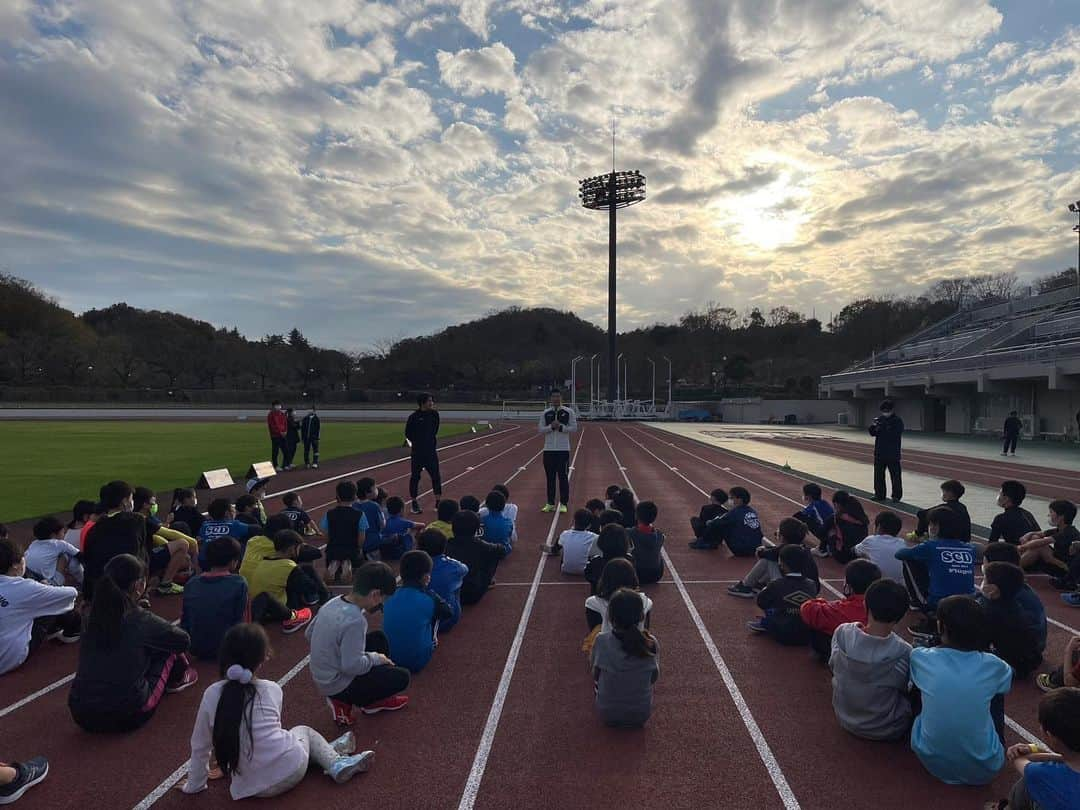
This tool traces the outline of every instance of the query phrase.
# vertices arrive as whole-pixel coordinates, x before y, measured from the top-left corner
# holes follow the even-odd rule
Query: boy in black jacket
[[[967,542],[971,542],[971,519],[965,505],[960,501],[966,490],[963,484],[957,480],[951,479],[943,482],[940,486],[942,502],[939,506],[945,507],[956,513],[959,522],[957,526],[957,539]],[[920,509],[917,513],[916,537],[925,538],[928,534],[928,515],[931,509]]]
[[[752,632],[770,635],[783,645],[802,646],[809,644],[810,630],[803,622],[800,615],[801,604],[815,597],[817,589],[813,582],[805,575],[810,554],[802,546],[788,545],[781,548],[779,561],[782,577],[767,585],[757,598],[757,604],[764,612],[763,616],[746,624]]]
[[[789,545],[802,547],[809,531],[806,524],[796,518],[784,518],[780,523],[776,531],[777,544],[759,547],[756,552],[757,561],[747,574],[738,582],[727,589],[729,595],[744,598],[753,598],[767,585],[783,576],[779,564],[779,556],[782,549]],[[804,575],[815,583],[814,597],[820,592],[820,579],[818,569],[813,557],[808,555],[805,562]]]
[[[1045,613],[1033,615],[1024,610],[1018,598],[1025,587],[1025,576],[1018,566],[1004,562],[993,562],[983,566],[984,578],[982,590],[977,599],[984,607],[990,650],[1012,667],[1016,678],[1024,679],[1042,663],[1045,644]]]
[[[709,521],[722,515],[728,511],[725,505],[729,497],[727,491],[717,488],[710,493],[710,501],[701,507],[698,516],[691,516],[690,521],[696,540],[704,539],[706,526]]]
[[[480,521],[475,512],[463,508],[452,519],[453,537],[446,543],[446,554],[468,566],[469,570],[463,581],[460,593],[461,604],[465,605],[477,603],[495,581],[495,575],[499,562],[508,554],[506,546],[487,542],[476,536],[480,529]]]
[[[1002,481],[997,503],[1005,510],[993,519],[991,526],[990,542],[1001,540],[1014,544],[1019,544],[1023,536],[1029,533],[1039,531],[1039,524],[1032,514],[1020,506],[1026,496],[1026,488],[1021,482],[1013,480]]]
[[[640,584],[650,584],[659,581],[663,574],[664,566],[661,552],[664,544],[664,534],[654,527],[658,514],[658,509],[655,503],[650,501],[641,501],[635,509],[637,525],[627,533],[633,549],[633,561]]]

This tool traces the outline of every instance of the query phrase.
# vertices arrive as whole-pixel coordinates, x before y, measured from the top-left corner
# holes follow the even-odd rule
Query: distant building
[[[896,402],[898,412],[909,429],[957,433],[999,433],[1005,416],[1014,409],[1023,417],[1026,435],[1061,438],[1078,436],[1075,415],[1080,407],[1080,300],[1072,287],[992,305],[964,308],[953,315],[842,372],[821,377],[821,396],[846,402],[847,423],[866,426],[876,414],[880,400],[888,396]]]

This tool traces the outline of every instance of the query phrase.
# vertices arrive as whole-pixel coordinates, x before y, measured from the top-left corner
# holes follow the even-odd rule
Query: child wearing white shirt
[[[76,557],[79,553],[79,548],[64,539],[66,530],[61,521],[54,517],[46,517],[36,523],[33,529],[35,539],[28,548],[25,555],[26,567],[33,577],[49,585],[58,586],[70,585],[79,586],[83,581],[83,572],[81,564]]]
[[[554,547],[543,546],[542,550],[550,554],[562,553],[561,572],[573,576],[583,576],[588,560],[593,553],[594,545],[598,535],[588,529],[592,520],[592,514],[586,509],[578,509],[574,515],[573,528],[563,531]]]
[[[906,547],[906,543],[899,535],[902,529],[902,520],[892,511],[881,511],[874,519],[875,533],[859,542],[853,549],[855,555],[868,559],[880,568],[883,577],[904,584],[903,563],[895,557],[896,552]]]

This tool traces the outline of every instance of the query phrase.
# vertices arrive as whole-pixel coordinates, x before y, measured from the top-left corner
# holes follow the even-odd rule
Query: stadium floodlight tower
[[[1078,224],[1073,229],[1078,234],[1077,267],[1077,291],[1080,296],[1080,200],[1068,205],[1068,210],[1078,216]]]
[[[595,210],[605,210],[609,211],[608,324],[608,399],[613,405],[618,397],[618,372],[616,344],[616,210],[644,201],[646,192],[646,178],[638,171],[616,171],[614,161],[614,138],[612,171],[607,174],[590,177],[579,181],[579,197],[584,208]]]

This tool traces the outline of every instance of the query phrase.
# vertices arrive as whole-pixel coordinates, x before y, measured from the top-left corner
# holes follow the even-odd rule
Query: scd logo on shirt
[[[974,565],[974,556],[972,552],[968,550],[941,550],[941,562],[945,564],[949,564]]]

